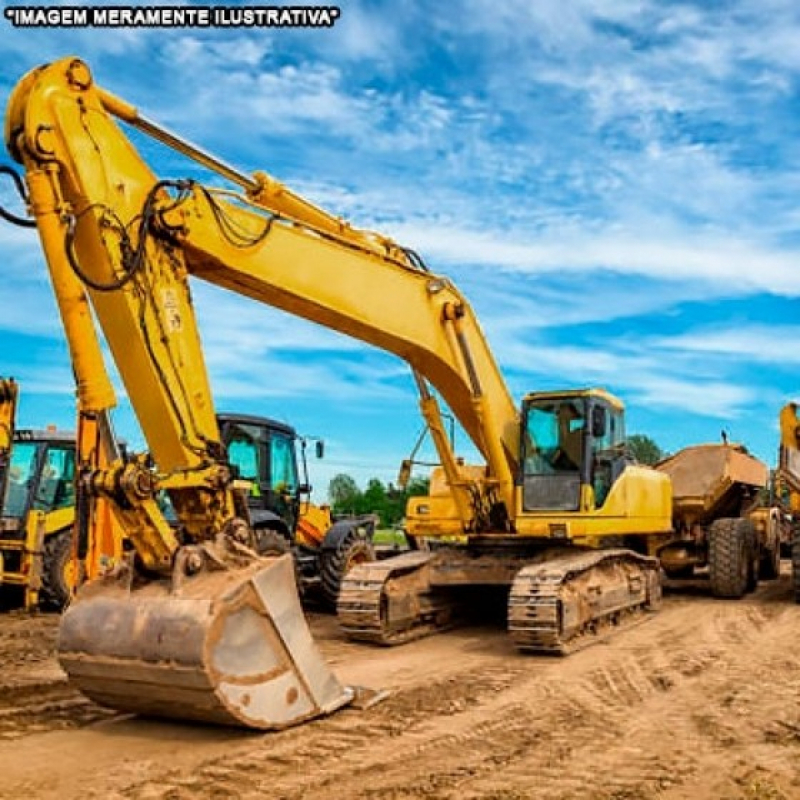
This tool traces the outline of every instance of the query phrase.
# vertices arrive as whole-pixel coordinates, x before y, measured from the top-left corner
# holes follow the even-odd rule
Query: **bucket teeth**
[[[117,710],[155,716],[241,726],[265,730],[283,728],[333,711],[353,700],[353,690],[342,686],[323,660],[308,629],[297,595],[292,557],[288,555],[256,561],[244,568],[203,572],[184,581],[176,590],[167,580],[150,582],[138,589],[111,582],[88,584],[64,615],[59,632],[58,657],[70,680],[90,699]]]

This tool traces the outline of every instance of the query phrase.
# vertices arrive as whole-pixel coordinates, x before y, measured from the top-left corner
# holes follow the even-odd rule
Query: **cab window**
[[[31,486],[30,482],[36,467],[38,445],[33,443],[19,442],[14,444],[8,470],[8,478],[2,510],[4,516],[10,517],[21,518],[26,512],[28,493]]]
[[[230,439],[227,445],[229,463],[237,470],[240,479],[252,482],[251,494],[257,497],[260,493],[260,486],[264,472],[261,461],[260,429],[254,426],[238,425],[232,429]]]
[[[273,432],[271,438],[270,452],[273,489],[276,491],[294,493],[298,485],[293,438]]]
[[[34,509],[47,512],[72,506],[75,502],[75,453],[73,448],[59,447],[51,445],[48,449],[41,473],[33,504]]]

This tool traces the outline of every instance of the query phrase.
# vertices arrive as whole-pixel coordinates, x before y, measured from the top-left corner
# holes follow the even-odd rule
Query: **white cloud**
[[[682,334],[669,337],[654,337],[650,343],[655,347],[666,350],[730,357],[738,362],[753,362],[773,364],[779,366],[797,365],[800,361],[800,350],[793,347],[793,343],[800,341],[800,325],[788,324],[776,324],[772,325],[743,323],[734,327],[701,327]]]

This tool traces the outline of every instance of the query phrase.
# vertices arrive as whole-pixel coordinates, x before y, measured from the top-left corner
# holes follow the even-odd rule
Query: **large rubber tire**
[[[359,564],[375,561],[376,558],[372,540],[359,531],[353,530],[346,536],[335,550],[322,550],[320,554],[321,598],[324,605],[328,610],[335,611],[342,581],[349,570]]]
[[[71,583],[71,574],[75,566],[71,558],[71,531],[65,530],[47,537],[43,550],[42,575],[42,583],[40,593],[40,604],[48,608],[59,610],[63,609],[68,603],[71,597],[70,587]],[[82,582],[83,574],[83,569],[81,565],[78,583]]]
[[[261,556],[281,555],[291,551],[291,544],[285,535],[275,529],[274,528],[256,528],[254,532],[256,550]]]
[[[773,580],[778,578],[780,574],[781,551],[779,542],[775,541],[772,549],[765,548],[762,552],[759,575],[760,579]]]
[[[800,527],[794,527],[792,533],[791,555],[792,567],[792,583],[794,592],[795,602],[800,604]]]
[[[708,534],[708,556],[711,590],[715,597],[739,598],[752,588],[757,579],[755,575],[753,546],[755,539],[754,529],[749,520],[741,518],[724,518],[715,521],[710,527]]]

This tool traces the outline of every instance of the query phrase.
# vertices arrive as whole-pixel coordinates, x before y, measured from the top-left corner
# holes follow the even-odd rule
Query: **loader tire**
[[[714,597],[741,598],[747,591],[752,589],[757,581],[754,550],[755,535],[753,527],[749,520],[741,518],[726,518],[713,521],[708,534],[708,556],[711,590]]]
[[[50,536],[46,539],[43,550],[41,587],[40,592],[40,603],[45,607],[56,610],[61,610],[67,605],[71,597],[72,571],[76,568],[72,558],[71,533],[69,529]],[[83,565],[78,566],[80,573],[77,585],[83,580]]]
[[[281,555],[290,551],[291,547],[290,543],[286,537],[278,531],[273,528],[255,528],[254,533],[256,549],[259,555],[264,556]]]
[[[345,575],[356,565],[377,560],[371,539],[354,529],[346,536],[335,550],[323,550],[320,554],[321,599],[324,605],[328,610],[335,611],[342,581]]]
[[[791,554],[792,570],[792,584],[796,603],[800,604],[800,528],[794,528],[792,534]]]

